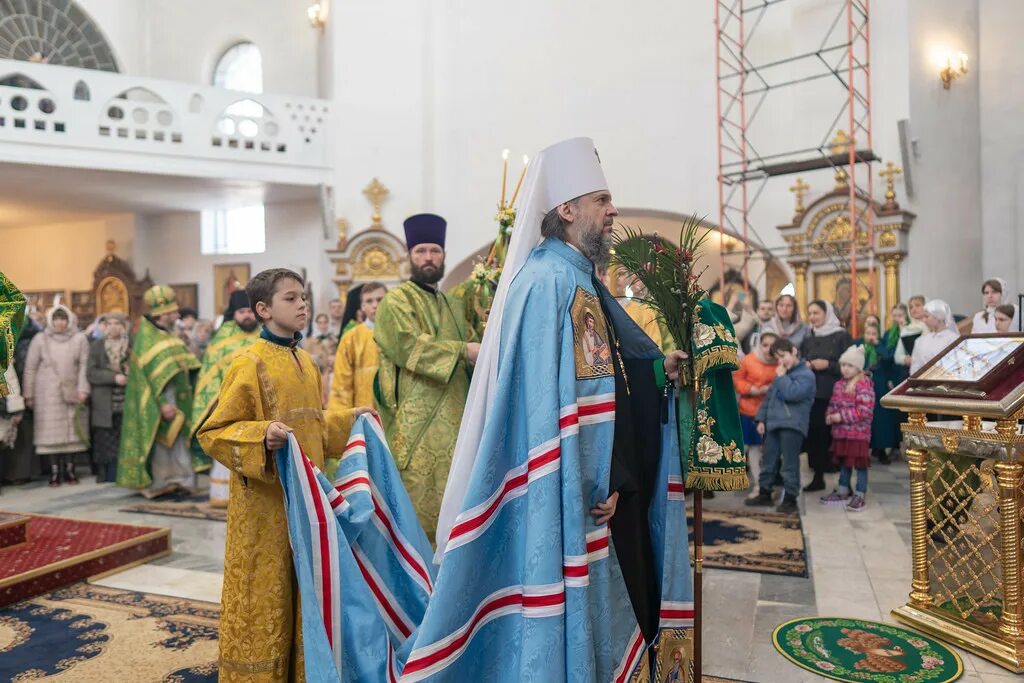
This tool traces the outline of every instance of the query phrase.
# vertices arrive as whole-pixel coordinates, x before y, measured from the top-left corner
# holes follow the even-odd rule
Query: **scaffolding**
[[[770,250],[750,248],[750,233],[764,244],[750,217],[770,178],[829,168],[840,178],[845,174],[849,193],[849,241],[824,246],[823,252],[839,272],[849,271],[851,292],[851,333],[857,337],[858,288],[868,286],[858,271],[858,256],[868,259],[868,282],[875,284],[873,175],[871,163],[878,160],[873,151],[871,121],[869,0],[835,0],[837,10],[817,48],[760,64],[751,59],[749,47],[765,17],[777,6],[801,0],[715,0],[719,225],[723,246],[726,232],[742,236],[746,249],[731,255],[744,257],[740,268],[746,293],[750,290],[749,263],[752,257],[769,254]],[[836,113],[826,131],[793,149],[761,155],[760,150],[769,133],[750,130],[768,98],[787,92],[794,93],[802,84],[831,80],[838,85],[828,98],[835,97]],[[726,252],[720,249],[721,287],[725,292]],[[877,312],[877,287],[871,284],[871,312]],[[867,233],[867,246],[857,245],[861,228]],[[836,135],[848,131],[846,144],[837,144]],[[772,74],[786,72],[781,80]]]

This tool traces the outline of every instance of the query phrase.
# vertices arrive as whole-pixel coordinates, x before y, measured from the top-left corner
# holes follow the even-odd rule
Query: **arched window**
[[[226,51],[218,61],[214,71],[213,82],[215,86],[238,91],[254,93],[263,93],[263,74],[261,53],[254,43],[248,42],[242,42],[233,46]]]

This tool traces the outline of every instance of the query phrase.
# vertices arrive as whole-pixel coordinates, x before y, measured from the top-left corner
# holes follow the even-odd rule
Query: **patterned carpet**
[[[205,493],[188,495],[180,494],[169,496],[156,500],[138,503],[120,509],[120,511],[177,517],[226,521],[227,515],[227,507],[212,507],[208,501],[209,495]]]
[[[17,682],[41,680],[107,683],[122,681],[185,683],[214,682],[217,678],[218,605],[95,586],[80,583],[0,610],[0,680]]]
[[[808,577],[805,545],[799,515],[782,513],[739,510],[717,510],[704,508],[704,567],[803,577]],[[689,521],[692,541],[692,517]]]
[[[134,563],[159,557],[170,552],[170,530],[157,527],[94,522],[58,517],[31,515],[28,525],[28,542],[0,550],[0,607],[44,593],[54,589]]]

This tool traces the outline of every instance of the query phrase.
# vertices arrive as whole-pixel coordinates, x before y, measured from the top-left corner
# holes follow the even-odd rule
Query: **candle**
[[[523,167],[516,186],[511,201],[510,206],[514,206],[525,175],[526,170],[529,162],[528,156],[524,154],[523,159]]]
[[[501,195],[499,209],[504,209],[505,207],[506,186],[507,178],[507,162],[510,151],[508,148],[502,151],[503,165],[503,171]]]

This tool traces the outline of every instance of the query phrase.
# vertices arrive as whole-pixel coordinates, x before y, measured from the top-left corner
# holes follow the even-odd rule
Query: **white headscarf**
[[[811,332],[813,336],[822,337],[833,334],[843,329],[831,303],[827,302],[817,302],[824,303],[826,315],[825,320],[822,325],[817,327],[811,326]],[[811,302],[815,305],[818,303]]]
[[[504,305],[511,283],[524,265],[533,249],[542,241],[541,224],[545,215],[553,208],[565,202],[595,191],[608,189],[593,141],[588,138],[572,138],[546,148],[530,161],[523,183],[522,194],[509,248],[490,312],[470,387],[440,511],[436,533],[437,551],[434,562],[439,564],[456,517],[461,511],[474,466],[486,419],[494,400]]]
[[[925,310],[934,317],[945,322],[945,329],[958,333],[955,319],[949,306],[944,300],[938,299],[929,300],[925,305]]]

